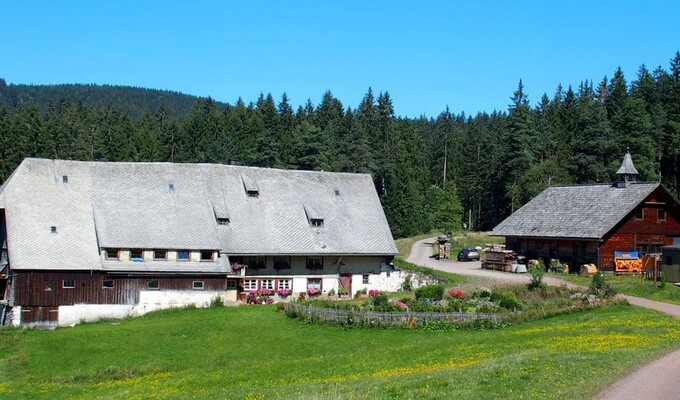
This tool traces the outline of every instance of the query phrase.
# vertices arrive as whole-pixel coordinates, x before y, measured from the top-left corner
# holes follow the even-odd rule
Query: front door
[[[350,296],[352,295],[351,285],[352,279],[352,275],[350,274],[341,274],[339,277],[339,289],[338,294],[343,294],[343,293]]]

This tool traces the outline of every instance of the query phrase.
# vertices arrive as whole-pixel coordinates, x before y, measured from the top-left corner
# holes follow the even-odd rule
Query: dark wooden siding
[[[147,290],[148,281],[158,281],[160,290],[193,290],[193,281],[204,281],[204,290],[214,290],[221,291],[226,290],[226,276],[166,276],[125,276],[85,271],[73,272],[15,271],[13,284],[15,288],[15,305],[26,306],[40,306],[47,307],[63,305],[86,304],[126,304],[133,305],[138,303],[140,290]],[[74,280],[75,288],[62,288],[63,280]],[[113,288],[104,288],[103,284],[106,279],[113,282]],[[51,283],[51,290],[45,290],[47,283]]]
[[[527,257],[529,259],[542,259],[547,267],[551,259],[558,259],[570,265],[570,270],[575,271],[574,267],[587,263],[596,263],[598,258],[598,247],[596,241],[573,240],[540,238],[509,238],[505,239],[507,248]]]

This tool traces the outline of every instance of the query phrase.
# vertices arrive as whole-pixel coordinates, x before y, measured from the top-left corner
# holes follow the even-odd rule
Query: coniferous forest
[[[445,109],[435,118],[404,118],[395,115],[390,94],[368,89],[360,103],[354,107],[343,104],[328,90],[317,104],[291,105],[285,93],[276,100],[270,93],[247,105],[239,99],[234,105],[172,92],[126,87],[86,85],[33,86],[8,84],[0,78],[0,181],[5,181],[24,157],[111,161],[159,161],[228,163],[234,159],[247,166],[371,173],[395,238],[413,235],[434,229],[459,230],[464,222],[476,230],[488,230],[549,185],[613,181],[625,151],[629,149],[643,181],[661,181],[677,199],[680,195],[680,52],[676,52],[668,68],[659,67],[651,71],[643,65],[632,80],[628,80],[620,69],[598,82],[585,80],[577,87],[557,87],[552,94],[528,101],[521,80],[515,92],[510,95],[508,110],[470,116]]]

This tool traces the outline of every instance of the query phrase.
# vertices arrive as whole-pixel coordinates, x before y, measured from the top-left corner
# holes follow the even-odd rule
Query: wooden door
[[[346,289],[347,293],[350,297],[352,294],[351,285],[352,279],[352,275],[350,274],[341,274],[339,277],[339,289]],[[339,294],[341,291],[339,290]]]

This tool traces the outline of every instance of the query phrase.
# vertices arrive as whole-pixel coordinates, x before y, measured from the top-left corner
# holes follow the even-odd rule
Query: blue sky
[[[28,1],[0,0],[0,75],[9,83],[43,84],[82,83],[125,85],[172,90],[234,103],[240,96],[247,102],[256,100],[260,93],[271,93],[278,102],[285,91],[295,107],[309,99],[316,105],[328,89],[347,106],[356,107],[370,85],[375,92],[389,91],[397,115],[435,117],[447,106],[455,113],[475,114],[479,111],[505,110],[521,77],[533,106],[546,91],[551,97],[558,84],[577,86],[585,78],[597,82],[620,66],[629,82],[635,78],[640,64],[668,69],[670,60],[680,48],[680,2],[674,1],[326,1]]]

